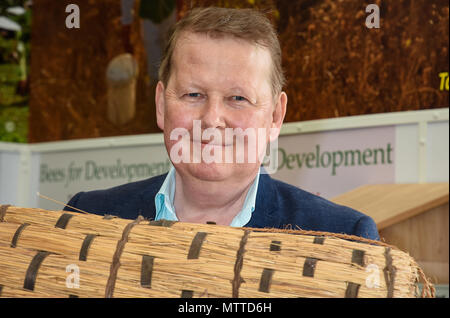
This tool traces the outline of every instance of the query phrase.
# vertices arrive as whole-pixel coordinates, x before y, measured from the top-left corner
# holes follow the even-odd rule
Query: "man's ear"
[[[164,130],[164,125],[165,101],[165,97],[164,95],[165,91],[164,84],[160,81],[157,83],[155,95],[156,113],[157,123],[158,127],[162,130]]]
[[[285,116],[287,107],[287,103],[288,99],[286,94],[285,92],[281,92],[276,103],[273,113],[272,119],[272,123],[270,135],[270,140],[271,142],[278,138]]]

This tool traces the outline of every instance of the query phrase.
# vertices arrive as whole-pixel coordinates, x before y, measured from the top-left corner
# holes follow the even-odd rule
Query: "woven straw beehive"
[[[131,220],[87,214],[5,206],[0,206],[0,297],[252,297],[415,297],[417,293],[417,284],[421,275],[425,283],[422,296],[433,296],[433,289],[414,260],[407,254],[383,243],[366,242],[344,239],[330,233],[280,230],[269,230],[163,221]]]

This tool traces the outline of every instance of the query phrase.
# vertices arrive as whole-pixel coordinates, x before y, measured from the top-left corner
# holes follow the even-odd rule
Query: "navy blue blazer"
[[[260,174],[255,210],[250,220],[245,226],[257,228],[284,228],[291,226],[293,230],[299,227],[303,230],[321,231],[354,235],[376,240],[379,240],[379,234],[375,223],[372,218],[350,208],[333,203],[325,199],[283,182],[273,179],[268,174]],[[156,214],[154,199],[164,181],[167,174],[114,187],[109,189],[78,193],[67,204],[87,212],[101,215],[110,214],[127,219],[134,219],[141,215],[148,219],[154,219]],[[64,208],[70,211],[69,207]]]

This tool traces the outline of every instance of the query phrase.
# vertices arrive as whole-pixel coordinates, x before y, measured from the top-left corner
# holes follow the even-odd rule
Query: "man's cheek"
[[[183,106],[184,105],[175,105],[173,106],[168,108],[167,112],[167,116],[172,124],[171,123],[172,126],[177,125],[177,127],[192,127],[193,121],[195,118],[196,120],[196,115],[193,111],[188,108]]]
[[[184,128],[188,130],[191,130],[192,124],[192,120],[186,116],[187,115],[180,112],[178,115],[173,114],[169,114],[169,116],[166,116],[165,125],[171,130],[179,128]]]

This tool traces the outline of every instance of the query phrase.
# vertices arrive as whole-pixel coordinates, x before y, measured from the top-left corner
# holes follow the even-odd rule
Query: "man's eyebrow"
[[[233,92],[245,94],[248,94],[252,93],[253,90],[250,88],[243,88],[240,86],[234,86],[229,89],[229,90]]]
[[[192,89],[196,89],[203,90],[202,85],[199,84],[194,82],[190,82],[186,84],[183,84],[179,82],[177,82],[175,86],[178,89],[184,90],[187,89],[191,90]]]

